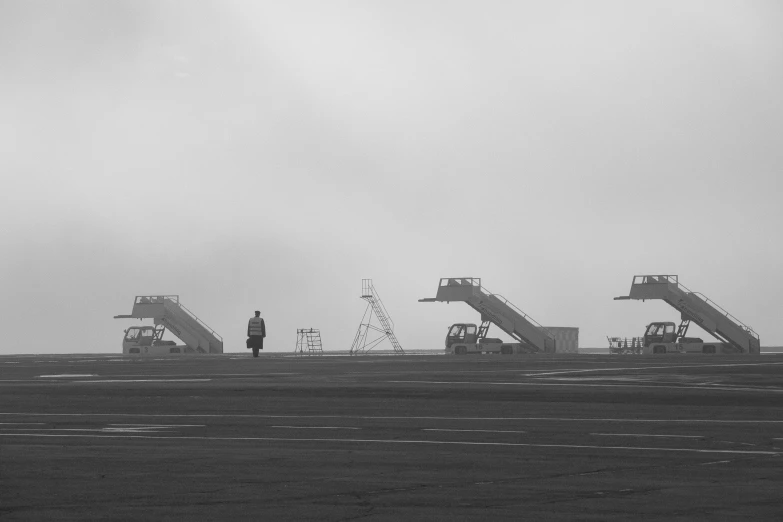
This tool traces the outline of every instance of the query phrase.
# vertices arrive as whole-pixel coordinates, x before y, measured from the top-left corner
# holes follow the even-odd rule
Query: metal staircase
[[[163,325],[186,344],[186,351],[197,353],[223,353],[223,341],[222,337],[183,305],[179,301],[179,295],[151,295],[149,296],[136,296],[131,314],[127,315],[118,315],[114,318],[122,318],[153,319],[155,325]]]
[[[295,351],[294,353],[299,356],[310,355],[323,355],[322,343],[321,339],[320,330],[309,328],[311,329],[297,329],[297,341]]]
[[[374,348],[387,338],[396,354],[405,354],[394,333],[394,324],[379,295],[373,284],[371,279],[362,279],[362,298],[368,303],[349,353],[353,355],[366,353]],[[371,330],[381,335],[371,340],[369,334]],[[372,320],[374,314],[380,326],[373,325]]]
[[[692,321],[717,339],[731,345],[739,353],[760,354],[760,337],[755,331],[705,296],[700,293],[692,291],[680,283],[677,275],[640,275],[634,277],[629,295],[614,298],[618,300],[636,299],[634,300],[661,299],[680,312],[682,321],[680,328],[681,333],[687,332],[687,327]]]
[[[419,302],[443,302],[460,301],[464,302],[480,313],[482,322],[491,322],[518,341],[529,346],[537,352],[552,353],[556,352],[556,341],[554,336],[548,329],[537,322],[503,296],[492,293],[481,285],[481,278],[464,277],[466,278],[441,278],[435,298],[420,299]]]

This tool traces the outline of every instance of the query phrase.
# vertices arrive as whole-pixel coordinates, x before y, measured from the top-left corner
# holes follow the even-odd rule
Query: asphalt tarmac
[[[0,356],[0,516],[1,520],[64,519],[316,520],[321,521],[366,520],[779,520],[783,518],[783,355],[748,356],[460,356],[252,357],[245,353],[198,357],[136,358],[117,356]]]

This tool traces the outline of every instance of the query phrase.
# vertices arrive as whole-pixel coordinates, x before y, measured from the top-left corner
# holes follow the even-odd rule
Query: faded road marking
[[[566,373],[579,373],[590,372],[613,371],[633,371],[655,369],[669,369],[692,368],[723,367],[754,366],[764,366],[781,365],[783,362],[765,362],[763,363],[749,363],[727,364],[672,365],[668,366],[628,367],[597,368],[585,369],[569,369],[554,371],[547,371],[539,373],[522,374],[525,376],[531,376],[554,375]]]
[[[588,435],[601,436],[618,436],[641,437],[650,437],[673,438],[689,438],[702,439],[706,436],[684,435],[679,435],[657,434],[631,434],[609,433],[591,433]]]
[[[552,448],[559,449],[579,449],[668,452],[716,454],[731,454],[780,456],[781,452],[754,450],[727,450],[676,448],[635,447],[631,446],[606,446],[559,444],[514,443],[471,441],[443,441],[421,440],[383,439],[343,439],[309,438],[253,437],[212,437],[178,436],[126,435],[96,435],[28,433],[8,434],[0,433],[0,437],[17,437],[21,436],[49,438],[122,438],[137,439],[213,441],[254,441],[277,442],[310,442],[343,443],[412,444],[448,445],[511,447]]]
[[[99,374],[52,374],[50,375],[39,375],[38,378],[76,378],[95,377]]]
[[[410,380],[393,380],[385,382],[392,383],[413,384],[452,385],[500,385],[541,387],[545,386],[578,387],[598,387],[621,388],[636,388],[676,389],[722,391],[748,391],[768,393],[769,392],[783,392],[783,388],[762,387],[754,388],[723,386],[696,384],[686,386],[680,385],[674,386],[665,384],[653,385],[644,385],[636,383],[620,384],[565,383],[525,382],[470,381],[432,381]]]
[[[158,428],[181,427],[204,427],[207,425],[201,424],[142,424],[120,423],[112,423],[107,426],[128,427],[141,427]]]
[[[452,432],[476,432],[499,433],[527,433],[527,431],[505,430],[499,430],[477,429],[452,429],[430,428],[423,428],[422,431]]]
[[[93,380],[89,380],[69,381],[75,383],[128,383],[151,382],[157,382],[161,383],[170,382],[207,382],[213,380],[206,378],[195,378],[191,379],[113,379]]]
[[[271,426],[271,428],[296,429],[339,429],[356,430],[360,430],[363,428],[357,427],[330,426],[296,426],[276,425]]]
[[[440,416],[373,416],[339,415],[243,414],[179,414],[119,413],[46,413],[24,412],[0,412],[0,416],[57,417],[80,417],[165,418],[262,418],[273,419],[277,418],[288,419],[352,419],[375,420],[444,420],[467,421],[545,421],[568,422],[604,422],[659,423],[704,423],[727,424],[781,424],[783,420],[755,419],[742,420],[736,419],[650,419],[628,418],[592,418],[552,417],[466,417]]]

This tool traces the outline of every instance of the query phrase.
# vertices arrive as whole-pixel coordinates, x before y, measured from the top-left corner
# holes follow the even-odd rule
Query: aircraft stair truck
[[[617,300],[630,300],[662,299],[681,313],[681,322],[677,328],[674,322],[655,322],[648,325],[644,334],[642,353],[647,354],[682,353],[727,354],[744,354],[757,355],[761,352],[759,334],[702,294],[691,290],[679,283],[677,275],[639,275],[634,277],[629,295],[614,298]],[[686,337],[690,322],[694,322],[721,342],[705,342],[700,338]]]
[[[478,328],[475,324],[459,323],[450,326],[446,339],[446,353],[460,355],[474,353],[492,353],[507,354],[530,353],[555,353],[556,338],[544,327],[539,324],[502,296],[490,292],[481,286],[480,278],[441,278],[435,298],[420,299],[419,302],[444,302],[463,301],[481,314],[482,323]],[[504,343],[499,339],[486,337],[490,324],[494,324],[518,342]]]
[[[161,325],[153,326],[134,326],[129,328],[124,331],[123,346],[123,354],[139,354],[144,353],[156,355],[175,353],[181,353],[186,346],[177,345],[175,341],[163,341],[162,337],[165,331],[165,326]]]
[[[222,337],[181,304],[177,295],[158,295],[156,296],[136,296],[131,314],[114,316],[117,318],[153,319],[154,326],[138,326],[127,329],[123,340],[123,354],[141,354],[160,355],[174,353],[223,353],[223,342]],[[185,345],[175,345],[170,341],[162,341],[162,335],[167,327]]]

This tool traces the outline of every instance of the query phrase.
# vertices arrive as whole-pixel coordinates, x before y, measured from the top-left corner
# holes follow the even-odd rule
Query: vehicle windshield
[[[665,324],[651,324],[648,328],[647,332],[645,333],[649,336],[662,336],[664,333]]]
[[[131,328],[127,330],[125,337],[126,340],[137,340],[140,336],[142,331],[138,328]]]
[[[460,338],[464,336],[464,329],[463,325],[453,325],[450,330],[448,335],[451,337],[460,337]]]

